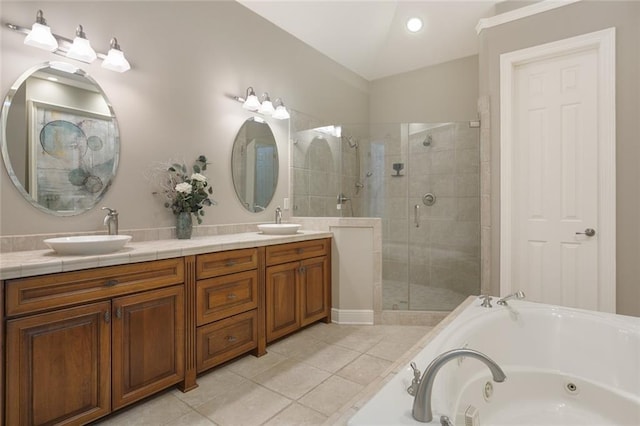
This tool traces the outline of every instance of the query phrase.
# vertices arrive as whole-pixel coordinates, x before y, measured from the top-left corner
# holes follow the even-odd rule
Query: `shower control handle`
[[[420,227],[420,207],[417,203],[414,207],[414,219],[415,227],[418,228]]]
[[[587,228],[584,232],[576,232],[576,235],[585,235],[589,237],[593,237],[596,233],[596,231],[595,230],[591,228]]]

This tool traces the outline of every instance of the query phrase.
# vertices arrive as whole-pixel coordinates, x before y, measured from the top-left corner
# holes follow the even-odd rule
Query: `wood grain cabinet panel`
[[[85,270],[11,280],[6,287],[6,316],[12,316],[80,304],[113,297],[167,286],[184,282],[184,262],[182,258],[178,258]]]
[[[197,267],[196,276],[198,280],[225,275],[233,273],[256,269],[258,262],[258,250],[254,248],[247,249],[232,250],[201,255],[197,256],[196,269]]]
[[[6,425],[80,424],[85,424],[110,412],[111,346],[110,302],[101,302],[13,320],[7,322],[7,359],[6,378],[8,391],[6,395]]]
[[[329,239],[318,239],[299,242],[269,246],[266,249],[266,262],[267,266],[316,257],[324,256],[329,253],[330,241]]]
[[[255,269],[247,272],[243,272],[216,278],[206,280],[198,281],[197,288],[197,298],[198,302],[197,313],[197,322],[198,326],[202,325],[253,309],[256,309],[258,304],[258,273]]]
[[[293,262],[280,265],[268,267],[266,273],[266,340],[269,342],[297,330],[300,326],[299,291],[298,277],[299,262]]]
[[[113,392],[112,406],[114,410],[179,382],[184,378],[184,289],[180,285],[119,298],[113,300]]]
[[[329,276],[330,274],[328,257],[322,257],[305,260],[301,262],[300,289],[301,326],[305,326],[321,319],[326,318],[330,315],[330,311],[331,305],[329,287]]]
[[[197,359],[198,371],[201,372],[249,351],[257,347],[258,343],[257,318],[257,313],[255,309],[250,311],[230,317],[198,328],[197,333]]]

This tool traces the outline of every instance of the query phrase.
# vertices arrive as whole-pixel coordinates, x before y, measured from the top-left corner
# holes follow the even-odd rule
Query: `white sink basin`
[[[45,239],[44,243],[60,254],[69,255],[93,255],[111,253],[120,250],[132,237],[128,235],[92,235],[90,236],[79,236]]]
[[[277,235],[286,235],[295,234],[302,225],[296,224],[291,224],[287,223],[283,224],[278,224],[270,223],[268,224],[262,224],[258,225],[258,229],[264,234]]]

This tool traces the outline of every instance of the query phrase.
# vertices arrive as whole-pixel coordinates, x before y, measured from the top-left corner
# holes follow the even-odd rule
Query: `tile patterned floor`
[[[268,354],[259,358],[248,355],[198,377],[199,388],[186,393],[171,389],[96,423],[103,426],[117,425],[190,426],[239,426],[243,425],[288,426],[335,424],[331,417],[345,408],[346,404],[361,392],[430,331],[432,327],[416,326],[352,326],[318,323],[267,347]]]

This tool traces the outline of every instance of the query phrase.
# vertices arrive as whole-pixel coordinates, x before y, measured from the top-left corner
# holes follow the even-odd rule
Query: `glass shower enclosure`
[[[292,207],[294,216],[323,217],[379,217],[382,221],[382,248],[383,310],[450,311],[467,297],[480,292],[480,179],[479,128],[472,122],[444,122],[440,123],[408,123],[356,125],[337,124],[298,131],[292,134]]]

